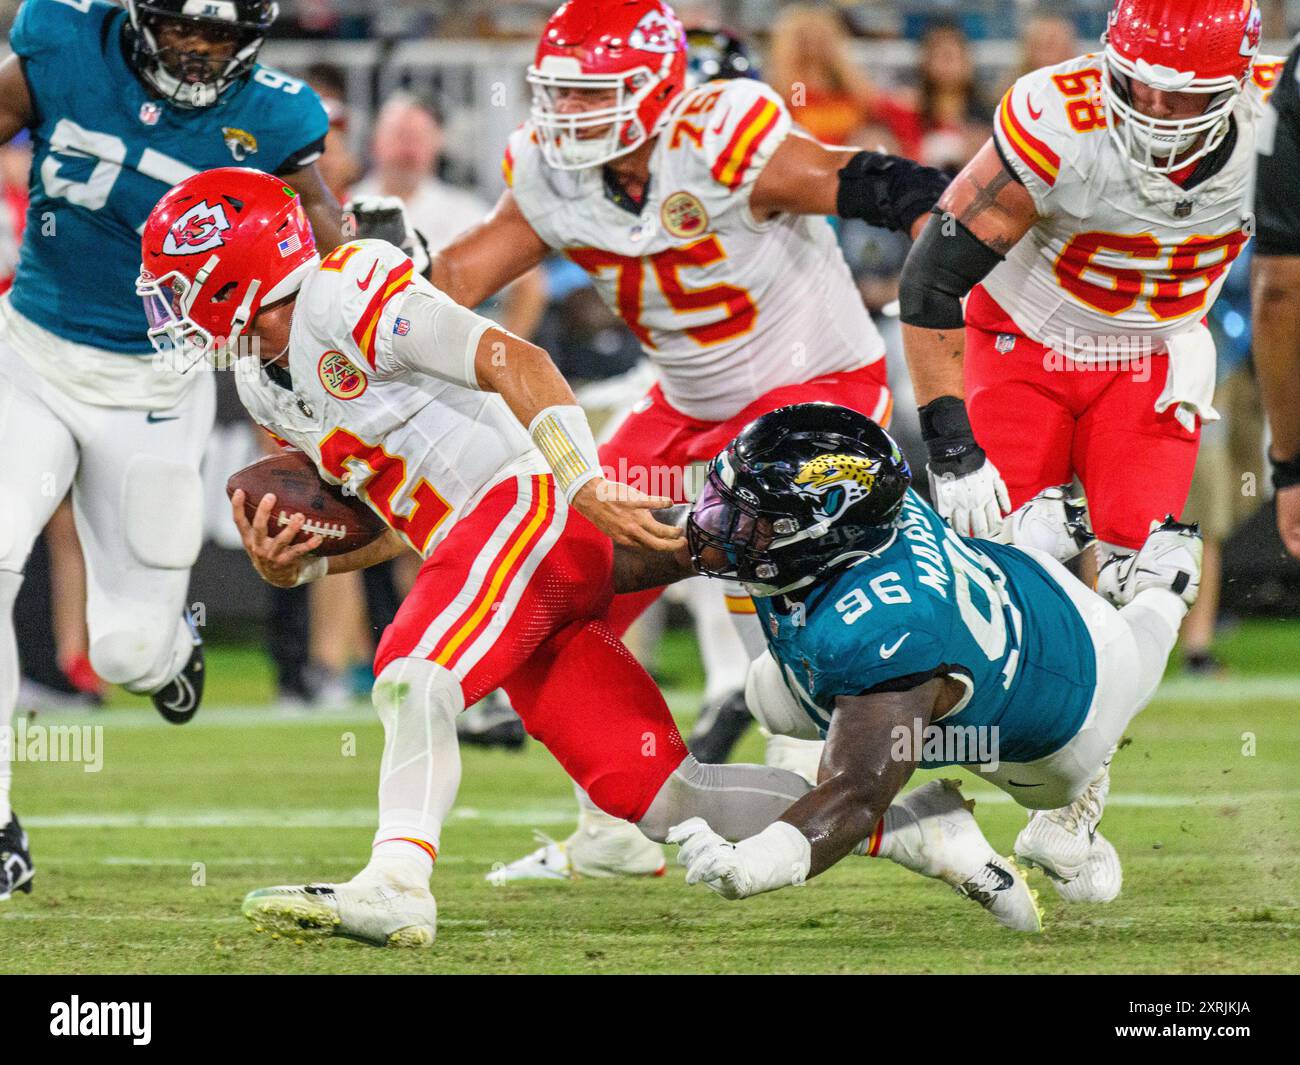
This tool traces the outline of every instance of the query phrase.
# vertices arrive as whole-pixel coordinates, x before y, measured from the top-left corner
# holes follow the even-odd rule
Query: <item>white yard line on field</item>
[[[1156,703],[1173,702],[1189,704],[1232,703],[1256,700],[1300,700],[1300,673],[1209,678],[1175,677],[1163,683],[1155,698]],[[365,702],[341,711],[289,712],[266,706],[205,706],[187,730],[192,731],[202,728],[245,728],[259,726],[345,726],[378,725],[377,717]],[[114,729],[160,728],[163,724],[152,709],[120,708],[97,712],[39,714],[35,720],[42,723],[111,725]],[[699,709],[700,692],[688,689],[667,689],[663,693],[674,713],[692,715]]]
[[[309,829],[368,828],[374,825],[375,813],[372,807],[294,811],[254,808],[220,808],[197,811],[161,810],[148,812],[78,813],[24,816],[24,827],[44,829],[148,829],[152,830],[272,828],[281,829]],[[1263,802],[1290,802],[1300,800],[1300,788],[1233,793],[1172,794],[1112,793],[1106,805],[1112,808],[1176,808]],[[453,811],[450,820],[509,827],[541,827],[574,824],[574,808],[568,804],[515,809],[462,807]],[[993,805],[1014,804],[1011,796],[998,791],[981,791],[975,796],[979,802]]]

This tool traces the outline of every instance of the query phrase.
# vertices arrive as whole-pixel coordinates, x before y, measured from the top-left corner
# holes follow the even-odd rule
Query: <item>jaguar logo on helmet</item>
[[[654,53],[669,55],[678,50],[679,46],[676,27],[673,21],[659,11],[650,11],[644,15],[628,37],[628,43],[631,48]]]
[[[164,241],[163,250],[165,254],[181,256],[199,254],[223,246],[225,242],[223,234],[231,228],[223,204],[211,204],[204,200],[192,207],[179,217],[169,230]]]
[[[827,517],[833,517],[869,494],[874,488],[879,470],[879,463],[862,457],[836,454],[822,455],[802,465],[793,483],[807,496],[815,498]]]

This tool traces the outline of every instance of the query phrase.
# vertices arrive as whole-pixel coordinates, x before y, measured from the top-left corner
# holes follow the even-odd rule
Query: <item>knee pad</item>
[[[90,661],[96,673],[107,682],[138,689],[149,679],[160,656],[161,641],[143,627],[118,629],[92,638],[89,650]],[[166,681],[163,677],[158,686]]]
[[[466,707],[461,684],[449,670],[429,660],[406,657],[394,659],[384,666],[376,680],[372,692],[372,702],[383,725],[387,731],[403,716],[411,714],[425,714],[446,720],[454,730],[455,717]]]
[[[133,555],[142,566],[158,569],[186,570],[194,565],[201,547],[203,510],[202,484],[198,471],[189,466],[150,455],[137,455],[130,460],[124,481],[123,516],[125,540]]]
[[[745,695],[747,707],[758,723],[772,735],[808,740],[821,739],[817,726],[800,705],[784,681],[780,664],[769,652],[752,661],[746,680]]]

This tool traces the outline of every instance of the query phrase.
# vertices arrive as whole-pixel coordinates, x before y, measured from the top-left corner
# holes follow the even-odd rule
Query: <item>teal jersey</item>
[[[1085,622],[1065,591],[1031,555],[1016,548],[957,536],[915,492],[909,490],[895,537],[885,549],[818,584],[801,602],[759,598],[755,601],[772,652],[792,693],[823,734],[829,729],[837,697],[913,688],[939,675],[961,677],[970,689],[967,703],[940,721],[940,728],[997,727],[999,761],[1028,762],[1056,752],[1077,733],[1089,711],[1096,684],[1096,653]],[[919,762],[926,769],[955,763],[937,760]]]
[[[321,100],[303,83],[260,65],[209,108],[187,109],[160,102],[135,75],[125,56],[126,11],[102,0],[24,0],[9,39],[22,64],[34,108],[33,159],[27,227],[11,297],[14,308],[33,322],[69,341],[127,355],[152,354],[144,312],[134,289],[141,262],[140,234],[152,208],[172,186],[202,170],[241,165],[273,173],[289,173],[318,157],[329,125]]]

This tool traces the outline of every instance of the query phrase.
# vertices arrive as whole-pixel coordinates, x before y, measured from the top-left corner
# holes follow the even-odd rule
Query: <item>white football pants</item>
[[[0,513],[0,729],[11,722],[18,684],[12,602],[33,544],[59,503],[71,490],[76,524],[87,564],[87,606],[91,664],[103,679],[140,692],[156,691],[179,672],[191,654],[189,634],[182,620],[189,575],[202,541],[202,493],[198,469],[216,412],[213,374],[202,371],[184,400],[173,409],[154,412],[94,405],[75,400],[40,375],[7,342],[0,340]],[[7,820],[9,767],[0,765],[0,823]]]

